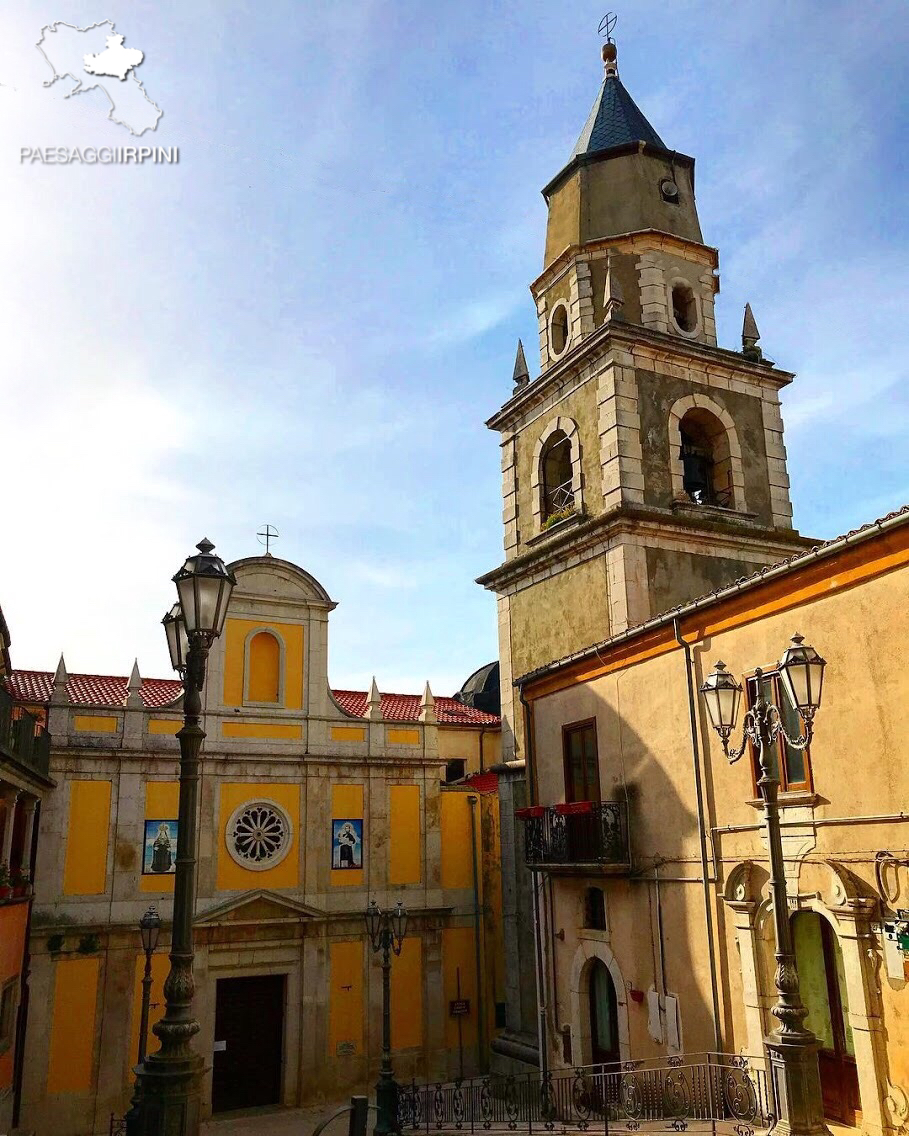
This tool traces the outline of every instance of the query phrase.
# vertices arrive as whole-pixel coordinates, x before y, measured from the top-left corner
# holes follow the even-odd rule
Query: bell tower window
[[[568,311],[566,305],[560,302],[553,310],[550,321],[550,345],[553,356],[558,357],[564,353],[568,343]]]
[[[557,430],[550,437],[542,454],[542,510],[543,520],[571,511],[575,507],[571,446],[570,440],[562,430]]]
[[[730,479],[731,472],[728,439],[723,424],[707,410],[695,409],[687,412],[682,419],[679,426],[683,489],[688,498],[695,504],[731,507],[733,494]]]
[[[681,331],[687,333],[694,333],[698,326],[697,304],[691,287],[684,283],[680,282],[673,285],[671,295],[673,317],[676,324]]]

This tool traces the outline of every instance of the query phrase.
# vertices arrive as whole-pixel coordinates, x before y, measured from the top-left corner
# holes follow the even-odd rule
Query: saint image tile
[[[334,819],[332,823],[332,870],[361,869],[363,865],[363,819]]]
[[[178,823],[176,819],[154,819],[145,821],[142,871],[144,875],[174,874],[176,860]]]

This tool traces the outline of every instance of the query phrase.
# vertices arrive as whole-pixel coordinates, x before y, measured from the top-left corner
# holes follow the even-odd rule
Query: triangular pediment
[[[194,925],[239,924],[259,924],[296,922],[302,919],[321,918],[325,913],[290,898],[265,889],[259,889],[235,897],[196,916]]]

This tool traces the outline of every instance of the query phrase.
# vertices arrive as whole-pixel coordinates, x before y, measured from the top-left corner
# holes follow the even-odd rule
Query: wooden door
[[[283,1041],[285,975],[266,975],[217,980],[216,999],[215,1048],[213,1057],[212,1109],[216,1112],[256,1107],[280,1103]]]
[[[589,987],[589,1006],[592,1061],[595,1064],[618,1062],[620,1058],[618,1034],[617,1001],[613,980],[606,965],[597,958],[592,964]]]
[[[819,1064],[825,1118],[855,1127],[861,1120],[861,1104],[841,950],[830,922],[815,913],[803,912],[793,918],[793,930],[802,998],[809,1012],[806,1024],[820,1040]]]

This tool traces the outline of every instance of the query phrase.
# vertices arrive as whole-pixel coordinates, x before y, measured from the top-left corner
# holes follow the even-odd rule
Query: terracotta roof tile
[[[452,697],[435,696],[435,714],[440,724],[453,725],[500,725],[500,717],[462,704]],[[420,695],[410,695],[381,693],[382,718],[393,721],[418,721],[422,699]],[[340,690],[332,690],[335,699],[347,713],[357,717],[364,717],[367,706],[367,692]]]
[[[67,692],[72,705],[120,707],[126,703],[128,677],[69,674],[67,684]],[[53,675],[50,671],[14,670],[6,677],[6,685],[15,698],[26,703],[48,703],[51,697],[53,688]],[[500,724],[500,717],[467,706],[450,697],[437,696],[435,700],[436,715],[441,725],[496,726]],[[144,705],[149,708],[162,708],[173,702],[182,693],[182,683],[176,679],[146,679],[142,680],[140,692]],[[392,721],[419,721],[421,695],[381,694],[383,718]],[[341,707],[352,716],[363,717],[366,711],[367,693],[358,691],[336,690],[331,692]]]
[[[67,683],[67,692],[72,705],[81,705],[120,707],[126,703],[128,677],[70,674]],[[53,674],[48,672],[25,670],[12,670],[6,680],[7,687],[16,699],[29,703],[48,703],[53,690]],[[175,679],[143,679],[140,692],[144,705],[149,708],[158,708],[170,705],[182,692],[182,683]]]

